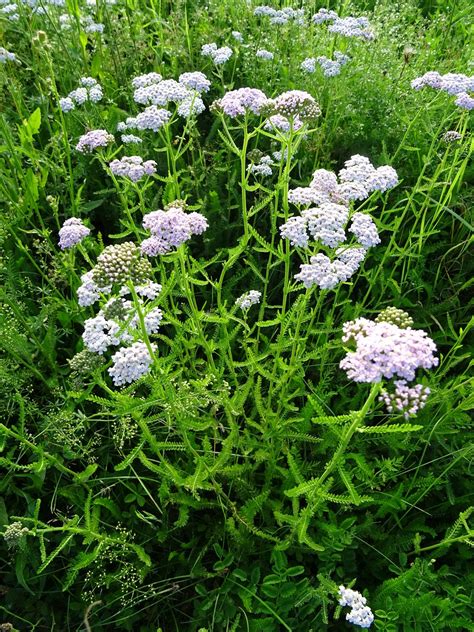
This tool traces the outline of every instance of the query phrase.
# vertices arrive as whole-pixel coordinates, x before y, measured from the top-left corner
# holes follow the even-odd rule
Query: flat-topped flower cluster
[[[322,8],[312,16],[312,22],[317,25],[325,23],[329,23],[328,27],[328,31],[346,37],[362,38],[369,41],[374,39],[375,35],[370,25],[368,18],[364,16],[358,17],[339,17],[336,11]]]
[[[89,101],[93,103],[97,103],[103,99],[103,92],[99,83],[93,77],[84,77],[80,79],[80,86],[76,89],[70,92],[67,97],[61,98],[59,102],[60,107],[63,112],[69,112],[75,109],[76,106],[81,105]]]
[[[412,329],[413,322],[407,313],[392,306],[381,312],[375,321],[360,317],[343,325],[343,342],[355,345],[355,351],[349,351],[340,363],[340,367],[346,371],[348,378],[356,382],[369,383],[378,383],[384,380],[393,380],[394,392],[383,389],[380,399],[386,404],[389,412],[401,412],[407,419],[423,407],[429,394],[429,389],[420,384],[411,387],[407,384],[415,379],[417,369],[430,369],[437,366],[439,361],[435,355],[437,346],[425,331]]]
[[[281,237],[289,240],[291,245],[301,248],[308,248],[312,240],[327,249],[333,249],[335,257],[331,258],[325,254],[319,253],[311,257],[309,264],[303,264],[299,273],[294,277],[309,288],[316,284],[322,289],[333,289],[340,281],[347,281],[357,270],[367,254],[367,249],[381,243],[377,228],[370,214],[359,212],[351,212],[350,202],[364,200],[374,191],[384,192],[398,184],[397,173],[391,166],[375,168],[368,158],[356,154],[344,163],[344,167],[337,175],[333,172],[323,169],[315,170],[309,187],[298,187],[288,192],[288,201],[296,205],[311,207],[305,209],[297,216],[290,217],[280,228]],[[357,243],[353,246],[343,246],[347,239],[346,230],[354,236]]]
[[[141,252],[149,256],[155,256],[165,254],[180,246],[190,239],[194,235],[201,235],[208,227],[208,223],[206,219],[202,214],[195,212],[185,213],[186,204],[181,200],[177,200],[166,206],[164,211],[160,209],[145,215],[143,221],[143,227],[150,231],[151,236],[143,241],[141,245]]]
[[[208,44],[204,44],[201,49],[201,55],[205,57],[209,57],[217,66],[222,65],[228,61],[232,57],[233,53],[232,49],[228,46],[218,47],[216,43],[210,43]]]
[[[268,17],[270,20],[270,24],[279,25],[283,25],[292,21],[297,24],[304,24],[304,9],[294,9],[290,7],[286,7],[282,9],[276,9],[267,5],[260,5],[254,9],[254,15],[259,16]]]
[[[374,616],[371,610],[367,605],[367,600],[357,591],[345,588],[342,584],[339,588],[339,604],[342,606],[348,606],[352,609],[346,615],[346,620],[350,623],[357,625],[363,628],[369,628],[374,620]]]
[[[449,73],[442,75],[436,71],[430,71],[419,77],[412,80],[411,87],[417,91],[425,87],[430,87],[436,90],[443,91],[452,96],[456,96],[455,103],[458,107],[469,111],[474,109],[474,76],[469,76],[459,73]]]
[[[343,66],[347,64],[350,60],[349,56],[339,51],[335,51],[333,55],[334,59],[323,56],[306,58],[300,65],[301,70],[306,73],[311,74],[316,71],[316,63],[321,68],[322,72],[325,77],[331,77],[339,75]]]
[[[286,132],[299,130],[305,122],[310,122],[319,116],[321,112],[320,107],[312,95],[305,91],[297,90],[286,91],[272,99],[268,98],[260,89],[246,87],[230,91],[221,98],[214,101],[211,107],[213,111],[221,112],[230,118],[234,118],[249,115],[262,115],[267,117],[266,129],[271,129]]]
[[[146,176],[150,176],[156,173],[156,162],[152,160],[144,161],[142,157],[138,156],[125,156],[120,159],[115,159],[108,164],[112,174],[129,179],[133,182],[137,182],[142,178]]]

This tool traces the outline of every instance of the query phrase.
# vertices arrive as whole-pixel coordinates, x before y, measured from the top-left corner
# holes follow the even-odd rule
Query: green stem
[[[327,465],[323,473],[318,480],[317,485],[318,490],[322,484],[337,466],[349,443],[353,435],[362,424],[378,394],[381,387],[380,383],[375,383],[372,387],[368,397],[363,407],[354,417],[354,419],[345,431],[343,436],[335,452]]]

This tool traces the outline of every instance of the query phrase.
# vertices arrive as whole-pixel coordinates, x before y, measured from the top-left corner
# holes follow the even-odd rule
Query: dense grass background
[[[376,614],[376,630],[469,630],[471,625],[470,502],[472,380],[470,374],[473,178],[471,116],[441,92],[412,90],[409,81],[427,71],[473,73],[472,4],[469,0],[281,3],[306,9],[307,25],[273,26],[252,14],[256,4],[233,0],[95,3],[68,1],[66,7],[47,6],[45,15],[33,14],[26,4],[18,3],[19,21],[0,18],[0,43],[22,62],[0,65],[1,103],[0,199],[2,204],[2,276],[0,327],[1,451],[0,526],[18,522],[29,532],[2,544],[0,623],[15,630],[253,631],[351,629],[337,605],[337,585],[354,581]],[[186,133],[187,150],[170,170],[170,155],[185,135],[179,122],[168,140],[148,132],[137,152],[158,162],[158,174],[141,189],[113,183],[96,155],[81,155],[73,149],[84,129],[105,128],[114,133],[118,122],[137,112],[130,79],[153,70],[175,80],[182,71],[203,70],[213,82],[206,105],[233,87],[253,86],[272,96],[289,89],[308,90],[323,109],[314,131],[300,145],[291,174],[291,186],[307,185],[315,168],[339,169],[353,153],[368,155],[375,165],[392,164],[401,178],[397,188],[367,201],[383,238],[354,279],[308,303],[300,289],[289,292],[287,317],[282,319],[283,263],[270,269],[265,309],[255,312],[247,329],[230,307],[241,293],[262,283],[276,225],[282,223],[277,176],[246,192],[254,230],[248,247],[242,247],[242,201],[240,161],[223,141],[221,120],[207,109]],[[171,254],[155,265],[156,277],[164,286],[165,325],[156,339],[164,356],[161,376],[124,390],[112,390],[100,368],[82,382],[67,363],[81,348],[82,324],[93,312],[78,307],[75,293],[80,278],[106,244],[146,235],[140,228],[142,213],[159,208],[180,196],[209,219],[210,230],[187,246],[186,268]],[[406,310],[436,342],[441,362],[426,380],[433,394],[415,421],[418,432],[357,435],[348,447],[331,492],[350,500],[291,500],[284,491],[317,476],[341,441],[338,424],[313,424],[311,419],[346,414],[363,406],[369,388],[350,384],[338,364],[344,353],[340,340],[342,323],[361,315],[371,318],[390,304]],[[345,15],[368,15],[377,37],[371,42],[333,37],[324,26],[309,25],[309,17],[323,5]],[[101,103],[64,115],[57,104],[85,75],[97,78],[106,96]],[[71,215],[85,219],[94,230],[81,253],[62,253],[57,246],[57,229]],[[353,58],[338,77],[303,74],[299,64],[308,56],[328,55],[337,48]],[[199,53],[203,43],[232,46],[234,57],[218,70]],[[103,34],[86,35],[80,23],[85,14],[106,25]],[[267,136],[256,134],[247,149],[278,150]],[[450,129],[462,133],[461,141],[447,144],[441,137]],[[258,47],[273,51],[273,62],[254,58]],[[293,512],[301,518],[296,529],[278,517]],[[379,406],[371,421],[384,426],[389,417]],[[294,343],[297,315],[301,309],[304,334]],[[61,30],[58,15],[71,14],[71,31]],[[195,305],[188,304],[184,284],[192,288]],[[243,33],[243,45],[231,38],[233,29]],[[231,135],[240,146],[243,130],[235,128]],[[299,258],[293,256],[290,273],[298,272]],[[215,290],[224,265],[225,283]],[[110,159],[118,143],[101,158]]]

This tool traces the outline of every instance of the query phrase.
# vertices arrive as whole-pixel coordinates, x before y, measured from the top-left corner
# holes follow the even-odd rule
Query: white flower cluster
[[[272,167],[274,164],[273,158],[267,155],[263,155],[257,163],[251,164],[248,167],[248,171],[254,175],[267,176],[265,177],[271,176],[273,172]]]
[[[96,22],[92,16],[87,15],[80,18],[80,25],[86,34],[102,34],[105,28],[104,24]],[[66,13],[59,16],[59,23],[61,30],[68,31],[75,29],[76,23],[73,17],[70,14]],[[39,13],[43,7],[39,6],[35,11]],[[65,6],[59,4],[58,2],[58,6]],[[49,4],[53,4],[51,1]]]
[[[318,12],[313,15],[311,19],[314,24],[321,24],[328,21],[333,21],[338,18],[338,14],[333,10],[329,10],[325,8],[320,8]]]
[[[2,47],[0,47],[0,63],[6,63],[7,61],[11,61],[13,62],[17,61],[16,56],[15,54]]]
[[[222,65],[228,61],[232,57],[233,53],[232,49],[226,46],[218,48],[216,43],[209,43],[211,44],[206,44],[201,47],[201,55],[203,56],[210,57],[215,65]]]
[[[261,292],[254,290],[250,290],[242,295],[235,301],[235,305],[239,307],[243,311],[248,310],[251,306],[260,302],[261,298]]]
[[[96,33],[101,34],[103,33],[105,28],[104,24],[95,22],[91,16],[85,16],[82,20],[82,25],[84,32],[88,34],[92,34]]]
[[[462,134],[454,130],[450,130],[446,132],[442,135],[442,140],[447,143],[452,143],[460,141],[462,138]]]
[[[77,289],[78,302],[81,307],[87,307],[92,305],[100,299],[101,295],[110,293],[112,289],[111,285],[99,285],[94,278],[94,271],[92,270],[81,275],[81,286]]]
[[[316,72],[316,63],[318,63],[322,71],[324,76],[329,77],[339,75],[342,67],[350,61],[350,58],[346,55],[339,51],[335,51],[334,56],[335,59],[330,59],[324,56],[320,56],[316,58],[307,58],[301,63],[300,67],[302,71],[310,74]]]
[[[117,131],[122,132],[130,130],[151,130],[157,132],[171,119],[172,113],[166,109],[171,103],[175,104],[177,115],[186,119],[204,112],[205,106],[200,94],[209,90],[211,84],[203,72],[187,72],[180,75],[178,81],[171,79],[164,80],[159,73],[153,72],[147,74],[135,77],[132,81],[134,92],[133,98],[137,104],[149,106],[135,117],[128,117],[125,121],[118,124]],[[124,135],[127,140],[122,142],[142,142],[132,135]]]
[[[244,39],[242,34],[238,31],[232,31],[232,35],[235,40],[240,43],[243,43]]]
[[[171,117],[171,112],[163,108],[158,108],[155,104],[146,108],[135,117],[128,117],[125,122],[118,123],[117,131],[121,132],[129,130],[151,130],[155,132],[159,131],[164,125],[168,123]]]
[[[84,324],[83,341],[88,350],[101,355],[105,353],[108,347],[131,343],[136,338],[140,336],[140,327],[139,317],[133,302],[122,298],[111,298],[95,317],[86,320]],[[156,333],[159,329],[163,315],[161,310],[157,307],[147,309],[141,300],[139,308],[143,315],[146,333],[150,335]]]
[[[257,58],[265,60],[273,60],[275,55],[271,52],[265,49],[258,49],[255,54]]]
[[[342,584],[339,588],[339,592],[340,598],[338,603],[342,606],[348,606],[351,608],[350,612],[346,614],[346,620],[350,623],[357,625],[363,628],[369,628],[374,620],[374,616],[371,610],[367,605],[367,600],[357,591],[345,588]]]
[[[146,344],[142,342],[135,342],[129,347],[123,347],[112,356],[113,365],[108,370],[109,373],[113,380],[115,386],[120,386],[132,383],[148,373],[153,362],[153,360]],[[152,343],[151,347],[154,353],[156,349],[156,345]]]
[[[266,5],[262,5],[254,8],[254,15],[259,16],[270,17],[270,24],[283,25],[293,20],[297,24],[304,24],[304,9],[294,9],[290,7],[286,7],[280,10],[278,10]]]
[[[414,79],[411,83],[412,89],[419,90],[427,86],[437,90],[443,91],[451,95],[456,96],[455,103],[458,106],[469,111],[474,109],[474,96],[470,95],[474,92],[474,76],[468,76],[458,73],[449,73],[442,75],[436,71],[429,71],[422,76]]]
[[[348,37],[362,38],[368,40],[373,40],[375,37],[373,30],[371,29],[369,19],[363,16],[357,18],[351,16],[343,18],[339,17],[336,11],[321,8],[316,14],[311,17],[314,24],[321,24],[326,22],[330,23],[328,27],[328,31]]]
[[[303,121],[317,118],[321,113],[320,107],[312,95],[305,91],[297,90],[292,90],[284,92],[272,99],[268,99],[265,107],[269,116],[280,115],[288,119],[293,119],[297,117]]]
[[[358,269],[365,257],[367,251],[363,248],[354,247],[352,248],[340,248],[335,251],[336,257],[333,261],[324,254],[320,253],[310,258],[310,264],[302,264],[300,268],[300,272],[294,278],[300,281],[308,288],[316,285],[323,289],[333,289],[338,283],[349,280]]]
[[[95,103],[99,102],[103,97],[102,89],[98,82],[93,77],[84,77],[80,79],[80,87],[70,92],[67,97],[61,98],[59,102],[61,110],[64,112],[68,112],[75,109],[75,105],[82,105],[88,101]]]
[[[282,133],[287,134],[290,130],[292,128],[294,132],[298,131],[304,124],[300,117],[297,115],[292,118],[292,120],[286,117],[279,114],[276,114],[269,117],[266,122],[264,127],[266,130],[273,131],[277,130]]]
[[[366,255],[367,249],[381,243],[374,220],[368,214],[359,212],[351,213],[350,204],[351,200],[364,200],[373,190],[385,191],[398,183],[397,174],[392,167],[386,166],[376,169],[366,157],[355,155],[345,162],[345,166],[337,175],[333,172],[323,169],[315,170],[309,187],[299,187],[289,191],[288,200],[296,205],[305,206],[315,205],[302,211],[300,215],[291,217],[279,228],[282,238],[289,239],[291,245],[302,248],[307,248],[311,239],[325,247],[335,249],[335,257],[332,261],[327,255],[320,253],[310,258],[310,263],[301,265],[300,272],[294,277],[309,288],[316,284],[323,289],[333,289],[339,282],[346,281],[356,272]],[[346,229],[356,237],[357,247],[341,247],[347,240]]]
[[[81,277],[82,284],[78,291],[79,305],[90,306],[102,297],[111,293],[114,282],[118,283],[120,288],[117,293],[106,301],[95,317],[87,319],[84,324],[83,341],[87,351],[101,356],[112,346],[125,345],[112,356],[113,365],[107,370],[116,386],[132,383],[148,372],[152,363],[149,347],[140,339],[144,335],[148,336],[158,332],[163,316],[162,311],[153,303],[162,290],[161,285],[150,280],[151,267],[148,262],[141,257],[138,249],[134,244],[128,242],[115,246],[109,246],[100,254],[96,266]],[[133,288],[136,295],[135,301],[124,298],[133,293],[129,282],[133,282]],[[157,347],[152,344],[153,350]]]
[[[122,133],[121,138],[122,143],[127,144],[139,144],[143,142],[141,138],[135,135],[131,134],[123,134]]]
[[[152,160],[145,161],[139,156],[123,156],[120,160],[116,159],[109,163],[109,168],[113,174],[130,179],[132,182],[136,182],[145,176],[150,176],[156,173],[156,162]]]
[[[394,392],[390,392],[385,389],[381,391],[380,401],[384,402],[389,413],[401,412],[406,420],[417,414],[419,410],[423,408],[430,393],[430,389],[420,384],[413,386],[409,386],[405,380],[395,380],[393,383],[395,387]]]

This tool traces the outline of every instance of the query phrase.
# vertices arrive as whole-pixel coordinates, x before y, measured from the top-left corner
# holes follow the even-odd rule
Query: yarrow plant
[[[319,24],[328,23],[328,31],[346,37],[362,38],[369,41],[374,39],[375,35],[371,27],[367,17],[340,17],[335,11],[322,8],[312,16],[312,23]]]
[[[258,49],[255,54],[256,57],[260,59],[267,60],[273,60],[275,55],[271,52],[265,49]]]
[[[90,229],[84,225],[81,219],[77,218],[70,218],[64,222],[63,226],[59,231],[59,245],[61,249],[68,249],[78,244],[86,237],[90,234]]]
[[[339,588],[339,604],[344,607],[348,606],[352,609],[346,615],[346,619],[348,622],[363,628],[369,628],[374,620],[374,616],[371,610],[367,605],[367,600],[357,591],[346,588],[342,585]]]
[[[218,48],[216,43],[210,43],[202,46],[201,51],[201,55],[205,57],[210,57],[216,66],[225,64],[232,56],[233,52],[230,47],[226,46]]]
[[[206,219],[202,214],[194,212],[190,213],[185,213],[184,209],[186,205],[181,201],[176,201],[165,207],[165,210],[159,210],[146,214],[143,220],[143,227],[149,230],[151,234],[150,238],[144,240],[141,245],[141,252],[149,256],[153,256],[165,254],[185,243],[194,235],[201,235],[208,227],[208,223]]]
[[[320,107],[312,95],[305,91],[297,90],[290,90],[279,95],[273,99],[269,99],[265,105],[265,114],[268,116],[279,115],[291,120],[297,117],[303,121],[311,121],[317,118],[321,113]]]
[[[319,245],[333,250],[333,259],[322,253],[311,256],[309,264],[302,264],[300,272],[294,277],[309,288],[316,284],[322,289],[333,289],[340,282],[349,280],[357,270],[367,254],[367,249],[378,245],[380,241],[377,228],[370,214],[359,212],[351,212],[351,202],[365,199],[374,191],[384,192],[398,183],[397,173],[392,167],[386,166],[376,169],[367,157],[356,155],[345,162],[345,166],[338,174],[322,169],[315,171],[310,186],[289,190],[288,199],[291,203],[302,206],[316,205],[302,211],[300,216],[291,217],[279,228],[282,238],[289,239],[291,246],[308,249],[311,239]],[[354,235],[357,243],[353,246],[343,246],[347,239],[346,230]]]
[[[95,130],[92,130],[81,136],[76,146],[76,150],[82,153],[86,153],[91,152],[96,149],[107,147],[111,143],[115,141],[114,136],[103,129],[99,129]]]
[[[132,182],[136,182],[146,176],[150,176],[156,173],[156,162],[152,160],[144,161],[142,157],[138,156],[125,156],[120,159],[115,159],[109,163],[109,167],[112,174],[130,179]]]
[[[2,47],[0,47],[0,63],[4,64],[8,61],[14,62],[17,61],[16,55],[13,53]]]
[[[349,62],[351,58],[339,51],[334,51],[334,59],[330,59],[324,56],[320,56],[316,58],[307,58],[301,63],[300,67],[303,72],[310,74],[314,73],[316,70],[316,63],[319,65],[325,77],[330,77],[339,75],[343,66]]]
[[[301,25],[304,24],[304,9],[295,9],[288,7],[278,10],[266,5],[260,5],[254,9],[254,15],[268,17],[270,18],[270,23],[274,25],[284,25],[293,20],[297,24]]]
[[[449,73],[442,75],[436,71],[429,71],[423,75],[412,80],[411,87],[417,91],[425,87],[430,87],[456,97],[454,104],[461,108],[469,111],[474,109],[474,96],[471,95],[474,93],[474,76],[469,76],[459,73]]]
[[[254,290],[250,290],[242,295],[235,301],[235,305],[239,307],[244,312],[248,310],[251,306],[259,303],[261,299],[261,292]]]
[[[156,306],[155,301],[161,291],[161,285],[152,281],[152,270],[149,262],[131,241],[119,245],[107,246],[99,256],[94,268],[82,276],[82,284],[78,290],[78,297],[80,306],[90,306],[99,301],[105,301],[95,317],[87,319],[84,323],[83,341],[87,351],[94,354],[103,355],[110,346],[123,346],[112,357],[112,366],[107,369],[116,386],[122,386],[137,380],[148,372],[152,364],[156,345],[150,342],[149,337],[158,332],[163,316],[161,309]],[[124,298],[131,293],[133,300]]]
[[[80,87],[70,92],[67,97],[60,99],[60,107],[63,112],[68,112],[74,109],[77,105],[81,105],[89,101],[93,103],[97,103],[103,99],[103,92],[101,87],[95,79],[91,77],[84,77],[80,79]]]
[[[464,267],[469,261],[469,176],[473,145],[469,111],[454,113],[450,101],[472,99],[467,20],[469,2],[273,2],[125,2],[117,0],[0,0],[2,97],[0,169],[2,173],[0,328],[0,486],[3,628],[84,629],[155,628],[276,631],[358,627],[391,631],[453,626],[470,630],[468,587],[458,580],[470,570],[461,548],[472,541],[468,488],[468,336],[472,332]],[[444,86],[428,108],[420,109],[409,84],[432,60],[454,73],[425,77],[421,83]],[[347,13],[376,4],[367,18]]]

